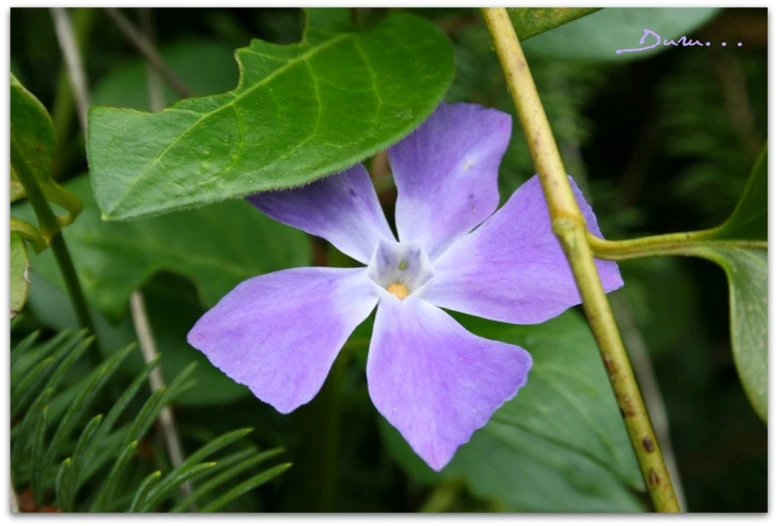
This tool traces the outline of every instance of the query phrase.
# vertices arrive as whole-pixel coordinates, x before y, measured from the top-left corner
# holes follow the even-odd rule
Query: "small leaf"
[[[555,28],[592,13],[599,10],[599,8],[508,8],[507,10],[516,31],[519,40],[524,40]]]
[[[285,463],[261,473],[242,483],[237,485],[220,497],[211,502],[202,509],[202,513],[212,513],[219,510],[241,495],[246,493],[280,475],[293,465],[290,463]]]
[[[159,481],[161,476],[161,471],[156,471],[147,476],[140,484],[137,489],[132,502],[128,511],[131,513],[140,511],[140,507],[145,500],[150,491],[154,489]]]
[[[11,92],[10,102],[11,114],[12,170],[14,176],[11,181],[13,191],[14,179],[19,184],[26,179],[22,176],[27,173],[38,185],[47,199],[68,211],[67,215],[58,217],[61,225],[70,224],[80,212],[81,206],[80,202],[60,187],[51,177],[50,172],[52,159],[56,146],[55,132],[51,118],[43,105],[11,74],[10,84]],[[50,236],[55,232],[44,232],[44,234]],[[17,198],[20,194],[16,189]]]
[[[10,191],[10,202],[13,203],[25,197],[26,195],[23,187],[19,181],[13,168],[11,166]]]
[[[70,457],[68,457],[61,464],[55,479],[55,490],[58,506],[65,512],[70,512],[74,511],[73,504],[74,497],[77,490],[76,483],[76,477],[74,468]]]
[[[349,12],[344,9],[309,9],[307,26],[301,43],[292,45],[277,45],[258,40],[236,52],[242,73],[237,89],[219,95],[188,99],[156,114],[95,106],[89,111],[88,153],[97,201],[105,219],[130,219],[187,208],[264,191],[301,185],[348,167],[399,140],[416,127],[437,107],[452,79],[454,71],[452,47],[442,32],[428,20],[408,14],[390,14],[375,28],[365,33],[349,32]]]
[[[465,327],[480,336],[522,346],[532,354],[534,363],[526,385],[497,411],[485,427],[476,431],[470,441],[460,448],[448,466],[436,474],[415,455],[396,430],[382,420],[380,428],[389,451],[411,475],[425,483],[461,478],[465,480],[471,492],[478,497],[501,502],[512,510],[531,512],[634,512],[644,509],[634,495],[634,489],[642,489],[643,482],[610,385],[595,343],[587,324],[578,313],[569,311],[557,318],[536,326],[515,326],[457,315]]]
[[[218,461],[214,471],[223,467],[224,471],[214,476],[208,480],[200,483],[192,494],[174,507],[171,511],[173,513],[185,511],[189,506],[197,501],[226,482],[234,483],[238,476],[255,466],[280,454],[283,452],[283,448],[276,448],[271,450],[260,452],[252,455],[252,451],[250,450],[237,453],[228,458]]]
[[[154,511],[160,503],[164,501],[175,488],[188,481],[196,478],[214,468],[216,462],[207,462],[196,464],[190,464],[181,470],[181,466],[169,474],[165,481],[161,482],[152,489],[145,500],[140,506],[139,511],[144,512]]]
[[[677,48],[673,45],[665,46],[664,40],[677,40],[684,35],[691,42],[690,36],[695,29],[709,20],[718,12],[718,8],[681,8],[606,8],[526,41],[522,45],[528,54],[563,60],[612,61],[628,61],[646,58],[664,51]],[[649,29],[659,36],[659,41],[650,34],[642,45],[638,43],[644,35],[644,29]],[[634,49],[655,45],[653,48],[642,51],[617,53],[617,50]],[[686,50],[692,52],[694,48]]]
[[[31,454],[32,462],[31,489],[36,507],[42,505],[43,481],[44,470],[47,466],[45,463],[45,436],[48,420],[48,414],[49,410],[48,406],[44,406],[42,410],[38,413],[32,439],[32,450]]]
[[[114,493],[120,477],[126,467],[135,454],[138,445],[138,441],[131,441],[123,450],[121,454],[114,464],[104,484],[101,486],[98,494],[90,509],[90,512],[109,512]]]
[[[25,245],[20,234],[16,232],[12,232],[10,238],[10,318],[12,319],[22,311],[27,299],[29,288],[29,278],[28,274],[29,262]]]

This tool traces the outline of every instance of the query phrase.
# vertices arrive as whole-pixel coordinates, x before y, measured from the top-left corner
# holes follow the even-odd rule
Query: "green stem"
[[[680,507],[632,369],[594,262],[594,256],[588,242],[586,225],[576,200],[526,60],[507,11],[503,8],[483,8],[483,16],[492,36],[494,48],[499,58],[531,152],[549,208],[553,229],[564,250],[583,301],[583,307],[597,343],[649,493],[658,512],[680,512]]]
[[[36,177],[31,171],[20,147],[11,134],[11,162],[22,186],[38,220],[40,230],[44,238],[48,239],[61,273],[80,325],[89,330],[91,334],[95,334],[94,327],[85,297],[68,250],[61,232],[60,222],[49,205]],[[90,351],[99,364],[100,358],[99,352],[96,346],[92,346]]]
[[[291,512],[337,512],[337,490],[339,486],[340,430],[341,420],[340,403],[343,377],[351,354],[343,350],[336,360],[323,387],[314,399],[308,404],[299,409],[295,415],[299,423],[301,441],[294,466],[289,474],[291,479],[288,486],[291,490],[284,506]]]
[[[732,241],[724,240],[716,240],[714,236],[716,229],[709,230],[667,234],[617,241],[608,241],[587,233],[587,239],[596,258],[618,261],[644,257],[676,255],[681,256],[700,256],[700,250],[713,247],[726,248],[756,248],[767,249],[767,242],[743,240]]]

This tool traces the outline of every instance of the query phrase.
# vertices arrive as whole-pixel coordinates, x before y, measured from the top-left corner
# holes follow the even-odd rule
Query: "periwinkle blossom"
[[[258,398],[286,414],[309,402],[321,388],[334,360],[354,329],[377,307],[366,370],[370,397],[380,413],[398,430],[422,459],[435,470],[441,470],[477,429],[485,425],[495,411],[525,385],[533,358],[521,347],[479,337],[467,331],[443,309],[514,324],[536,324],[554,317],[582,301],[562,250],[552,231],[548,211],[537,175],[521,186],[498,212],[498,168],[511,136],[511,116],[495,110],[464,103],[442,105],[415,131],[387,151],[397,188],[396,223],[399,241],[393,236],[365,167],[358,165],[303,187],[251,196],[249,201],[268,216],[326,240],[347,255],[367,266],[358,268],[293,268],[255,277],[242,282],[197,322],[187,339],[233,380],[246,385]],[[596,261],[605,291],[611,291],[623,285],[616,263]],[[594,214],[573,181],[573,188],[590,230],[600,236]]]

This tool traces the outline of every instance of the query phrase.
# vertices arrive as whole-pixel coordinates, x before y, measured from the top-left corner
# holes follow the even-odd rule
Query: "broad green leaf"
[[[131,293],[161,270],[177,273],[193,281],[203,304],[210,307],[241,281],[263,273],[307,264],[311,258],[308,237],[302,232],[282,225],[265,217],[249,204],[241,200],[216,204],[203,208],[140,221],[121,223],[107,223],[101,220],[87,178],[83,176],[67,182],[66,187],[84,202],[84,209],[79,220],[63,232],[88,300],[93,305],[115,319],[126,311]],[[64,285],[52,254],[48,251],[32,258],[36,272],[64,291]],[[11,209],[14,216],[28,220],[34,215],[27,202]]]
[[[220,41],[188,38],[160,48],[159,52],[167,64],[197,97],[228,91],[238,83],[239,72],[234,56],[234,50]],[[151,111],[147,85],[146,61],[142,57],[120,64],[105,75],[94,88],[92,92],[92,101],[94,105],[120,107],[146,111]],[[164,84],[166,106],[180,99],[168,85]],[[209,72],[204,76],[203,71]]]
[[[347,9],[310,9],[303,39],[299,44],[281,46],[257,40],[235,53],[242,73],[237,88],[224,94],[184,100],[161,112],[151,113],[97,106],[90,110],[88,135],[88,152],[95,193],[104,218],[127,219],[163,213],[263,191],[301,185],[347,167],[392,144],[415,128],[433,111],[451,82],[454,70],[450,43],[439,29],[426,19],[406,14],[391,14],[372,30],[362,33],[350,31]]]
[[[12,232],[10,236],[10,318],[13,319],[16,315],[20,313],[26,303],[29,289],[29,279],[28,275],[29,263],[27,252],[23,241],[19,233]]]
[[[455,478],[464,479],[472,493],[479,498],[499,501],[512,510],[535,512],[632,512],[644,509],[634,495],[634,489],[643,489],[642,479],[613,394],[592,335],[585,321],[576,312],[568,312],[553,320],[537,326],[514,326],[460,316],[468,329],[482,336],[522,346],[532,354],[534,362],[527,384],[516,397],[503,405],[485,427],[475,432],[470,442],[461,447],[451,462],[440,474],[436,474],[417,457],[394,429],[384,422],[382,431],[390,451],[410,473],[426,483]]]
[[[720,265],[726,273],[729,284],[730,306],[730,328],[735,364],[747,395],[757,414],[766,422],[767,416],[767,221],[768,200],[767,152],[766,147],[755,163],[745,189],[731,216],[725,223],[699,237],[702,241],[694,249],[694,254],[708,259]],[[763,247],[753,246],[762,242]]]
[[[685,35],[690,42],[694,30],[712,18],[717,12],[718,8],[606,8],[531,39],[522,44],[528,54],[566,60],[611,61],[626,61],[646,58],[666,50],[683,48],[681,44],[664,46],[665,40],[676,40]],[[655,47],[642,51],[617,53],[617,50],[634,49],[651,46],[657,43],[657,39],[649,34],[643,44],[638,43],[644,35],[644,28],[652,31],[662,39]],[[686,52],[694,52],[695,48],[687,48]],[[721,42],[710,42],[719,46]]]
[[[12,74],[10,79],[11,139],[12,144],[11,183],[11,202],[15,201],[25,195],[19,178],[26,172],[38,184],[48,200],[66,209],[68,214],[60,217],[61,224],[70,224],[80,211],[80,203],[66,192],[51,178],[50,171],[52,158],[56,147],[55,132],[51,118],[43,105]]]
[[[519,39],[523,40],[550,30],[597,11],[600,8],[507,8],[508,12]]]
[[[735,363],[746,393],[757,414],[766,422],[767,418],[768,392],[767,348],[768,338],[767,311],[767,285],[768,263],[766,250],[734,248],[717,248],[709,247],[700,254],[717,263],[724,269],[729,283],[731,336]]]

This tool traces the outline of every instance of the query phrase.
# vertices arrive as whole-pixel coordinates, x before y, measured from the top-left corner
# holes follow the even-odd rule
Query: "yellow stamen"
[[[386,289],[389,293],[395,296],[401,300],[405,299],[409,294],[407,286],[403,284],[399,283],[391,283]]]

